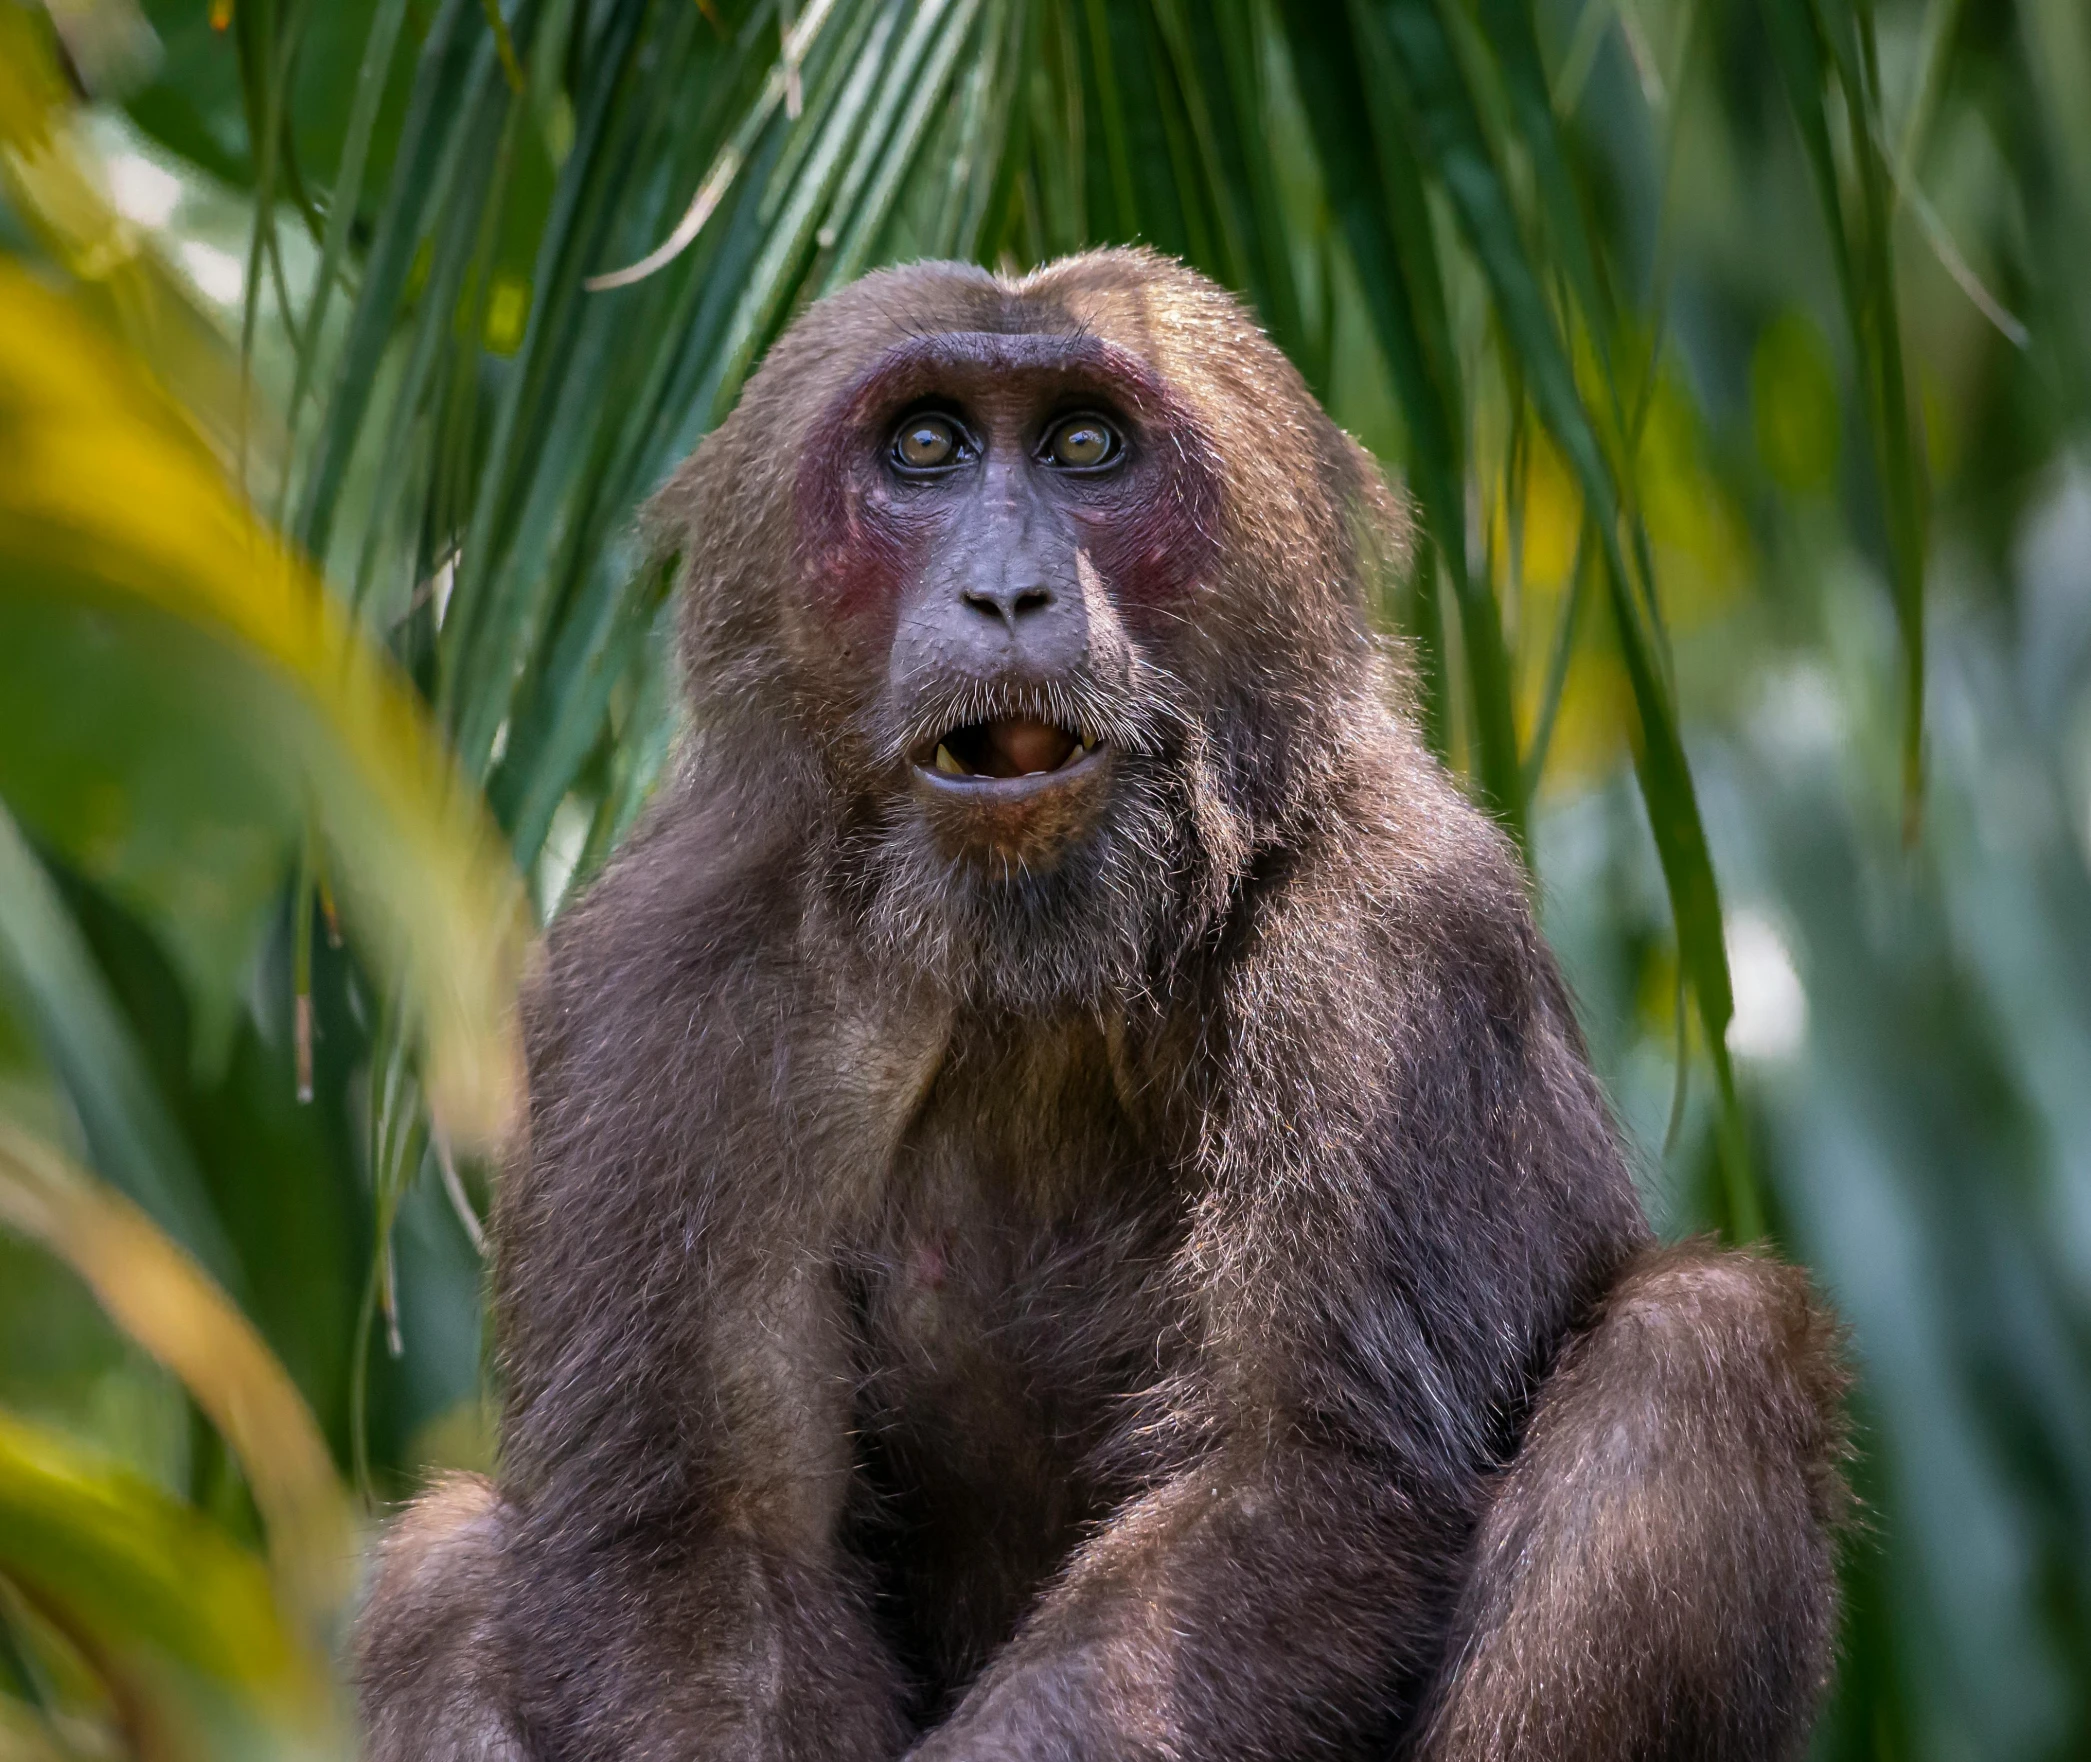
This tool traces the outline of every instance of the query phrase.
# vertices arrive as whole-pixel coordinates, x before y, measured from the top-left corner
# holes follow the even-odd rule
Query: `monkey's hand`
[[[1226,1758],[1299,1754],[1392,1728],[1448,1596],[1427,1563],[1450,1556],[1441,1532],[1452,1512],[1427,1513],[1393,1491],[1390,1474],[1333,1450],[1242,1446],[1204,1460],[1129,1505],[1075,1557],[1070,1569],[944,1725],[917,1747],[912,1762],[1071,1762],[1078,1758]]]

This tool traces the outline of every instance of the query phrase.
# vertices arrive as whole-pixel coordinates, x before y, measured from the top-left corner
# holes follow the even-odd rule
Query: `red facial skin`
[[[1187,410],[1136,355],[1092,336],[962,332],[912,338],[887,351],[841,393],[816,425],[795,484],[802,565],[816,617],[861,642],[889,639],[896,611],[953,508],[952,499],[897,481],[886,459],[892,426],[903,413],[926,403],[960,412],[994,459],[1029,459],[1053,419],[1083,409],[1116,418],[1128,448],[1122,466],[1106,474],[1061,478],[1055,496],[1133,635],[1160,635],[1213,556],[1219,512],[1218,478],[1209,442]]]

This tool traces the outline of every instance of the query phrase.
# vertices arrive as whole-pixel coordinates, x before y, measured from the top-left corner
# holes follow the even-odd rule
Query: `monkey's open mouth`
[[[957,725],[915,753],[916,765],[937,778],[960,783],[1041,778],[1074,770],[1098,750],[1097,742],[1051,722],[1020,717],[1005,717]]]

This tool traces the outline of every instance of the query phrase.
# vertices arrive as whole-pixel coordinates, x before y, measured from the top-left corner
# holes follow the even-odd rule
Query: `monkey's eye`
[[[932,471],[957,463],[963,453],[963,441],[959,430],[950,419],[932,412],[910,417],[901,423],[892,441],[891,456],[896,464],[907,471]]]
[[[1115,428],[1101,417],[1085,414],[1064,418],[1049,431],[1041,449],[1041,457],[1048,463],[1071,470],[1092,470],[1113,463],[1123,450],[1123,441]]]

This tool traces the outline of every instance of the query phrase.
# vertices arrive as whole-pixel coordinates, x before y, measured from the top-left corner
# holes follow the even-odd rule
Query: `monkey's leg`
[[[1692,1245],[1651,1251],[1622,1277],[1594,1326],[1570,1347],[1542,1393],[1524,1444],[1483,1521],[1447,1667],[1414,1754],[1433,1762],[1576,1762],[1597,1757],[1749,1762],[1798,1755],[1829,1671],[1836,1626],[1835,1531],[1844,1496],[1840,1478],[1842,1374],[1833,1327],[1794,1268]]]
[[[441,1757],[446,1762],[522,1762],[525,1752],[512,1723],[513,1698],[502,1681],[504,1659],[491,1627],[504,1511],[497,1491],[478,1477],[459,1476],[439,1484],[402,1516],[384,1543],[359,1629],[357,1675],[368,1762],[409,1762],[410,1758]]]

